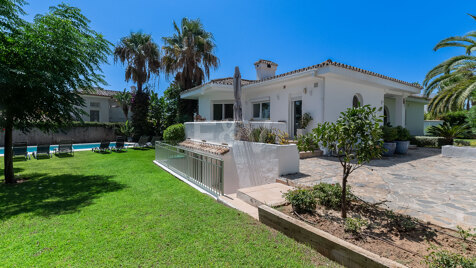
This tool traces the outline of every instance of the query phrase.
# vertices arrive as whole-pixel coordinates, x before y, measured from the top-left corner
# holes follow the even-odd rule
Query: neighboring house
[[[294,138],[300,117],[305,113],[309,113],[314,118],[307,130],[314,128],[316,124],[326,121],[335,121],[341,112],[353,106],[369,104],[374,107],[382,107],[381,113],[385,116],[385,122],[389,122],[393,126],[406,126],[412,135],[423,135],[424,105],[428,102],[425,98],[418,96],[421,86],[344,64],[329,60],[316,65],[276,75],[277,64],[267,60],[260,60],[254,63],[257,75],[256,80],[241,79],[242,90],[243,120],[248,121],[271,121],[286,122],[289,135]],[[198,100],[199,110],[199,115],[208,120],[216,121],[233,119],[233,77],[216,79],[181,93],[181,98]]]
[[[84,92],[80,94],[84,98],[85,102],[85,106],[81,107],[87,114],[82,116],[83,121],[102,122],[124,122],[127,120],[119,103],[115,101],[114,96],[121,91],[119,91],[100,89],[102,88],[97,88],[92,92]],[[129,118],[131,117],[131,113],[129,110]]]

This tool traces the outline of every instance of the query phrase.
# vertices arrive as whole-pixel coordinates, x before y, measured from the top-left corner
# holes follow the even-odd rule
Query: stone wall
[[[27,133],[16,130],[13,131],[13,142],[26,142],[30,145],[45,144],[58,144],[60,140],[72,139],[74,143],[86,143],[99,142],[103,140],[107,140],[114,141],[116,138],[114,127],[94,126],[88,126],[84,127],[73,127],[69,129],[52,133],[44,133],[38,129],[34,129]],[[0,132],[0,147],[4,147],[4,132]]]

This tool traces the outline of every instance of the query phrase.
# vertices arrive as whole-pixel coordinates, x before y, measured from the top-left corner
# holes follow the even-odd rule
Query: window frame
[[[226,111],[225,107],[227,106],[225,105],[231,105],[233,106],[234,104],[230,102],[215,102],[213,103],[212,104],[212,111],[211,116],[213,121],[228,121],[228,119],[231,119],[225,117]],[[217,120],[218,119],[214,119],[215,111],[215,105],[221,105],[222,109],[221,114],[221,119]],[[232,111],[234,114],[233,108],[232,106]],[[233,115],[231,118],[232,119],[233,119]]]
[[[271,114],[271,101],[269,100],[265,100],[267,101],[261,101],[253,102],[252,105],[252,118],[255,120],[270,120]],[[269,118],[263,118],[263,104],[266,103],[267,103],[269,108]],[[255,117],[254,114],[254,108],[258,103],[259,105],[259,117]]]
[[[89,118],[90,122],[100,122],[100,110],[91,109],[89,114]],[[92,112],[97,112],[97,121],[93,121],[91,115]]]

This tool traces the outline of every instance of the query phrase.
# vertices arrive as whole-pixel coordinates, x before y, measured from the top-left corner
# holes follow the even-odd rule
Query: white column
[[[399,96],[395,97],[395,125],[397,126],[401,126],[405,127],[405,98],[402,96]]]

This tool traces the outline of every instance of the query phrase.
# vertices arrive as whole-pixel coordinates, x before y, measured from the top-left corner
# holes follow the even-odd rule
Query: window
[[[100,107],[100,103],[98,102],[90,102],[90,107]]]
[[[213,120],[224,120],[233,119],[233,115],[234,113],[233,108],[233,104],[223,104],[219,103],[221,104],[213,104]]]
[[[254,103],[253,106],[253,118],[258,119],[270,119],[270,102],[262,102],[260,103]]]
[[[99,111],[97,110],[90,110],[90,121],[95,122],[99,122]]]
[[[361,106],[362,104],[362,96],[361,98],[360,94],[357,94],[353,96],[352,105],[353,108],[357,108]]]

